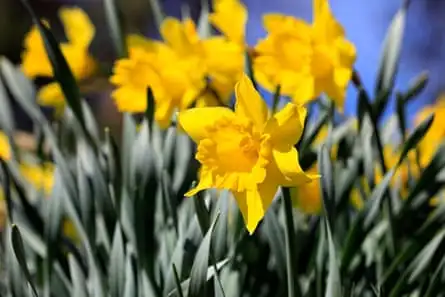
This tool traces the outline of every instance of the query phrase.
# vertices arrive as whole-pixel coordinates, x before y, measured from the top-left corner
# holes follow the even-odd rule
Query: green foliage
[[[191,198],[183,198],[198,173],[191,142],[174,127],[162,132],[153,120],[155,103],[151,89],[147,90],[148,107],[141,122],[129,114],[124,114],[122,143],[117,143],[108,129],[101,133],[88,106],[80,96],[77,85],[50,31],[38,20],[28,2],[23,0],[44,37],[46,50],[68,102],[63,118],[57,121],[57,130],[35,103],[36,92],[31,82],[7,60],[1,59],[0,102],[0,126],[11,140],[15,124],[11,116],[10,99],[15,100],[33,121],[43,140],[50,148],[49,156],[36,155],[36,159],[51,158],[56,165],[55,180],[50,199],[45,200],[25,182],[18,172],[19,154],[10,161],[1,160],[1,178],[8,211],[8,222],[4,252],[7,296],[91,296],[98,297],[169,296],[188,297],[213,296],[309,296],[325,297],[356,296],[444,296],[445,276],[444,238],[445,206],[432,208],[428,202],[442,190],[443,180],[440,176],[445,167],[445,146],[441,147],[431,161],[408,187],[407,199],[401,199],[398,186],[392,180],[410,152],[416,149],[435,119],[432,115],[406,136],[405,107],[425,86],[428,77],[421,74],[405,92],[394,92],[393,88],[404,29],[407,4],[397,13],[385,39],[377,87],[373,98],[357,80],[359,128],[354,129],[349,121],[335,123],[329,106],[314,123],[308,122],[298,147],[303,168],[308,170],[318,161],[323,209],[321,215],[308,215],[292,208],[289,188],[281,189],[261,224],[253,235],[248,235],[231,193],[207,190]],[[397,127],[391,131],[401,136],[401,152],[396,164],[390,164],[384,155],[385,131],[379,127],[379,119],[393,93],[397,93]],[[119,17],[113,0],[103,2],[118,57],[126,54]],[[352,206],[349,199],[355,189],[365,204],[360,210]],[[317,136],[329,124],[329,139],[323,143],[315,143]],[[163,18],[158,1],[152,1],[157,22]],[[253,78],[251,55],[246,54],[246,71]],[[75,236],[66,233],[64,226],[66,220],[74,226]],[[380,182],[375,179],[376,167],[383,173]],[[370,190],[366,192],[360,184],[363,179]],[[334,146],[338,147],[334,157],[331,150]],[[320,99],[318,103],[322,109],[324,102]]]

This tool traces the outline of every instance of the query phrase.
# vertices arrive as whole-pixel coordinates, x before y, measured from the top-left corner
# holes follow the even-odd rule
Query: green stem
[[[285,233],[286,255],[287,271],[287,275],[288,297],[293,297],[302,295],[298,284],[294,268],[296,260],[294,250],[295,252],[295,236],[293,219],[292,206],[289,188],[282,187],[282,203],[285,216]]]
[[[281,95],[280,96],[281,91],[281,87],[279,84],[276,88],[276,90],[273,97],[272,110],[271,110],[274,115],[277,110],[278,105],[280,101]]]

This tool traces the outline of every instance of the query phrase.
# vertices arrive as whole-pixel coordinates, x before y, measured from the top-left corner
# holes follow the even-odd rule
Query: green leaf
[[[433,297],[438,296],[440,291],[443,286],[443,281],[441,276],[442,276],[445,266],[445,257],[443,257],[439,264],[430,278],[430,280],[427,288],[425,294],[424,294],[420,296],[427,297]]]
[[[442,230],[428,243],[411,263],[409,269],[407,270],[411,272],[408,281],[410,283],[412,283],[420,277],[428,274],[428,270],[430,270],[433,265],[432,261],[434,256],[437,252],[444,239],[445,235],[445,230]]]
[[[206,280],[207,282],[212,279],[215,275],[215,273],[219,272],[227,263],[228,265],[229,260],[227,257],[226,259],[222,260],[216,264],[216,269],[218,270],[215,270],[215,266],[210,267],[207,269],[206,276]],[[190,278],[188,278],[181,283],[181,287],[183,292],[188,292],[190,288]],[[179,295],[176,288],[174,290],[168,293],[167,296],[170,297],[177,296]]]
[[[8,136],[12,136],[13,130],[14,132],[15,125],[13,116],[14,114],[11,108],[7,92],[4,85],[2,80],[0,76],[0,107],[1,105],[0,114],[0,127]],[[4,59],[5,58],[0,58],[0,59]]]
[[[42,22],[35,13],[28,0],[22,0],[22,2],[30,14],[42,37],[46,52],[52,66],[55,78],[59,83],[63,93],[70,108],[71,108],[84,132],[87,133],[84,116],[82,108],[80,92],[75,79],[71,70],[61,51],[58,43],[49,29]]]
[[[11,193],[11,186],[10,179],[11,179],[7,166],[5,162],[2,158],[0,158],[1,172],[1,185],[5,199],[6,202],[7,212],[8,219],[11,224],[14,223],[13,216],[13,203]]]
[[[325,293],[325,297],[342,297],[342,292],[339,266],[337,262],[337,258],[336,251],[332,236],[331,231],[328,220],[325,219],[326,231],[329,250],[329,270],[326,289]]]
[[[262,226],[262,230],[265,234],[271,250],[272,254],[275,259],[278,274],[283,282],[287,281],[286,280],[286,256],[285,252],[286,250],[285,243],[285,239],[283,235],[283,230],[279,223],[278,217],[274,211],[271,208],[266,214],[263,220]]]
[[[200,1],[201,5],[200,14],[197,25],[197,29],[199,36],[203,39],[209,38],[210,37],[212,32],[212,28],[209,21],[209,4],[207,0],[202,0]]]
[[[213,244],[212,248],[215,256],[216,260],[220,259],[226,254],[228,247],[228,243],[227,239],[229,219],[229,191],[221,191],[218,198],[217,205],[213,214],[215,217],[219,212],[220,217],[218,222],[215,227],[212,240]]]
[[[109,278],[108,280],[109,282],[108,286],[110,295],[112,297],[119,297],[123,296],[124,289],[125,283],[125,252],[123,239],[119,224],[116,224],[112,246],[110,255]]]
[[[155,107],[155,101],[153,91],[150,87],[147,90],[147,107],[145,113],[146,118],[148,122],[149,127],[151,127],[152,126],[154,121]]]
[[[416,98],[425,88],[427,84],[429,79],[429,75],[428,72],[424,71],[424,72],[420,73],[410,84],[407,91],[405,93],[401,94],[402,100],[403,98],[404,103],[408,103],[411,100]]]
[[[86,297],[88,296],[85,276],[80,266],[73,256],[70,253],[68,256],[69,267],[70,269],[70,274],[72,282],[72,297]]]
[[[334,168],[333,168],[328,149],[324,143],[320,148],[318,160],[318,170],[321,176],[321,190],[323,201],[324,210],[331,228],[334,228],[335,214],[335,199],[334,176]]]
[[[175,282],[176,286],[176,290],[178,293],[179,297],[184,297],[183,292],[181,286],[180,279],[177,271],[176,268],[175,264],[172,264],[172,268],[174,275]]]
[[[11,238],[13,250],[17,260],[24,274],[27,281],[31,287],[33,294],[34,297],[38,297],[38,294],[35,286],[34,285],[32,278],[27,266],[26,259],[23,242],[22,239],[20,232],[17,226],[18,225],[12,225]]]
[[[385,37],[378,73],[375,95],[377,96],[385,92],[392,90],[394,83],[399,61],[405,27],[406,17],[409,1],[404,1],[403,5],[396,14],[392,20]]]
[[[302,154],[311,146],[322,128],[328,121],[329,117],[329,113],[327,112],[323,112],[322,114],[317,120],[311,127],[307,134],[300,147],[300,150]]]
[[[217,215],[214,220],[212,224],[205,235],[196,255],[190,274],[190,283],[189,288],[188,297],[192,297],[207,296],[207,273],[210,253],[211,241],[213,230],[219,218],[219,215]]]
[[[258,86],[254,75],[253,62],[253,60],[250,53],[247,50],[245,53],[245,72],[251,80],[253,85],[256,90],[258,90]]]
[[[161,179],[163,196],[168,208],[169,214],[173,222],[174,230],[175,228],[176,233],[178,233],[178,225],[177,208],[175,198],[172,192],[171,185],[171,180],[167,171],[163,169]]]
[[[409,151],[417,146],[420,141],[424,138],[431,126],[434,120],[434,115],[430,115],[429,117],[424,120],[417,126],[413,132],[408,138],[404,144],[398,161],[397,166],[399,166],[407,155]]]
[[[127,255],[126,259],[125,272],[125,280],[124,291],[122,296],[125,297],[133,297],[138,296],[137,279],[137,277],[135,269],[135,265],[133,262],[131,255]]]
[[[153,17],[155,21],[156,27],[157,28],[159,29],[160,28],[165,17],[162,7],[159,0],[149,0]]]
[[[118,58],[123,58],[128,55],[126,42],[123,31],[122,24],[122,16],[116,0],[104,0],[105,15],[106,17],[107,23],[111,37],[113,41],[114,47]]]
[[[131,164],[132,148],[136,139],[137,135],[136,128],[136,123],[131,114],[125,113],[123,115],[122,145],[122,165],[123,169],[122,182],[124,186],[128,189],[132,186],[130,184],[131,168],[132,170]]]
[[[210,224],[210,215],[205,203],[203,192],[199,192],[196,196],[192,198],[194,202],[195,210],[200,227],[203,235],[206,234],[209,228]],[[193,188],[196,185],[192,185]]]

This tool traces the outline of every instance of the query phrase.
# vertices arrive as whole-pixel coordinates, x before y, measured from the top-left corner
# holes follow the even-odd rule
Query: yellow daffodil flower
[[[11,157],[11,150],[8,137],[4,134],[5,133],[0,132],[0,158],[4,160],[9,160]]]
[[[245,6],[241,1],[237,0],[214,0],[213,3],[214,12],[210,14],[209,19],[210,23],[218,29],[222,33],[227,37],[227,39],[243,47],[244,47],[245,43],[245,29],[247,21],[248,15],[247,10]]]
[[[342,110],[346,89],[352,74],[352,70],[356,57],[356,51],[354,45],[345,38],[345,33],[341,25],[337,22],[332,14],[327,0],[314,0],[314,21],[312,25],[308,24],[304,21],[293,17],[279,14],[268,14],[264,16],[263,23],[268,33],[267,37],[259,42],[256,47],[256,56],[254,63],[256,78],[261,85],[273,93],[279,84],[283,95],[291,96],[294,102],[302,104],[314,99],[322,93],[326,93],[336,104],[338,108]]]
[[[416,115],[415,120],[415,124],[419,124],[423,121],[429,116],[434,113],[435,117],[432,125],[424,137],[421,141],[419,145],[420,157],[420,163],[422,167],[425,167],[431,160],[436,152],[437,149],[442,142],[445,137],[445,128],[444,124],[445,114],[445,94],[439,97],[436,103],[432,105],[426,106]]]
[[[54,182],[54,165],[51,163],[46,163],[42,166],[36,164],[24,163],[20,165],[20,171],[24,178],[38,191],[42,191],[47,197],[51,194]]]
[[[151,88],[153,92],[156,106],[155,115],[156,120],[162,128],[166,128],[170,123],[172,115],[175,110],[183,110],[190,107],[194,103],[197,107],[221,105],[229,100],[236,80],[242,71],[243,62],[242,57],[242,52],[236,44],[229,42],[221,37],[214,37],[203,40],[199,38],[193,20],[187,19],[182,22],[170,17],[165,19],[160,29],[164,43],[147,39],[133,34],[127,38],[129,46],[129,57],[116,62],[110,82],[118,87],[112,95],[119,111],[137,113],[145,111],[147,102],[147,87]]]
[[[147,105],[147,90],[149,86],[152,89],[156,105],[155,115],[155,119],[162,128],[166,128],[169,126],[173,112],[177,107],[181,110],[188,107],[197,97],[204,86],[204,81],[191,69],[199,70],[199,65],[196,60],[179,60],[173,52],[165,46],[160,47],[154,51],[149,51],[145,48],[141,47],[129,49],[129,57],[116,62],[113,70],[114,74],[110,79],[111,83],[118,87],[112,94],[119,111],[124,112],[138,113],[146,111]],[[175,62],[173,67],[163,63],[168,61]]]
[[[95,34],[95,29],[85,12],[78,8],[62,8],[59,15],[64,27],[67,42],[60,43],[61,50],[75,78],[80,81],[91,76],[95,69],[95,63],[88,51],[91,42]],[[25,38],[24,46],[25,48],[22,54],[22,70],[29,78],[42,77],[52,78],[54,76],[50,61],[46,53],[43,40],[37,27],[34,26]],[[53,82],[43,87],[38,94],[38,101],[41,105],[59,108],[64,106],[64,96],[57,82]]]
[[[228,108],[222,107],[213,107],[195,108],[180,112],[178,118],[180,126],[198,145],[196,158],[202,165],[200,172],[200,180],[197,187],[188,192],[185,196],[192,196],[202,190],[211,188],[220,189],[228,189],[234,194],[249,232],[253,233],[272,201],[279,186],[297,186],[309,182],[318,176],[309,175],[303,172],[298,162],[298,152],[293,146],[299,139],[302,133],[306,111],[304,107],[289,104],[276,114],[268,119],[268,108],[245,74],[235,87],[236,103],[234,112]]]

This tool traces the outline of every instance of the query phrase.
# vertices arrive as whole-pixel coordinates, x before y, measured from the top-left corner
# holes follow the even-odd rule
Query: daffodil
[[[11,150],[8,137],[2,132],[0,132],[0,158],[4,160],[9,160],[11,157]]]
[[[60,43],[61,50],[75,78],[80,81],[91,76],[95,69],[95,63],[88,51],[91,42],[95,34],[95,29],[85,12],[78,8],[62,8],[59,15],[63,24],[67,41]],[[54,76],[50,61],[47,55],[42,37],[37,27],[33,26],[31,30],[25,38],[24,47],[24,51],[22,54],[22,70],[29,78],[42,77],[52,78]],[[38,95],[38,101],[41,105],[59,108],[64,106],[64,96],[57,82],[52,82],[42,88]]]
[[[204,80],[193,71],[199,71],[200,66],[196,60],[179,60],[175,54],[168,47],[159,45],[156,50],[150,51],[146,48],[142,47],[129,48],[129,57],[116,62],[113,75],[110,79],[111,83],[117,86],[117,88],[112,95],[119,111],[124,112],[139,113],[145,111],[147,107],[147,89],[151,87],[155,101],[155,119],[161,127],[166,128],[170,124],[172,115],[175,109],[183,109],[188,107],[199,94],[204,86]],[[169,63],[176,62],[173,67],[168,67],[167,60]]]
[[[245,43],[245,29],[247,21],[248,15],[247,10],[245,6],[241,1],[237,0],[214,0],[213,3],[214,12],[210,14],[209,19],[210,23],[218,29],[222,33],[231,41],[243,47]]]
[[[279,86],[283,95],[291,96],[294,102],[302,104],[314,99],[322,93],[327,94],[336,104],[338,108],[342,110],[346,89],[352,74],[352,70],[356,57],[356,51],[354,45],[346,39],[344,30],[334,17],[331,11],[327,0],[313,0],[314,17],[313,24],[309,24],[302,20],[293,17],[280,14],[268,14],[264,16],[263,23],[268,34],[266,38],[260,41],[256,47],[256,56],[254,63],[256,78],[261,85],[272,92]]]
[[[37,191],[42,191],[47,197],[51,194],[54,182],[54,165],[51,163],[46,163],[41,166],[37,164],[27,163],[21,163],[20,166],[20,171],[23,176]]]
[[[442,142],[445,137],[445,94],[440,96],[435,104],[426,106],[416,115],[415,120],[415,124],[419,124],[432,114],[435,114],[434,120],[430,128],[424,137],[421,141],[419,145],[420,161],[421,166],[424,167],[430,162],[436,152],[437,149]]]
[[[179,113],[178,119],[180,126],[198,144],[196,158],[201,164],[199,184],[185,195],[192,196],[201,190],[213,188],[230,190],[234,194],[249,232],[253,233],[272,201],[279,186],[297,186],[309,182],[317,177],[303,172],[298,161],[298,153],[294,146],[301,136],[306,115],[306,108],[292,104],[287,105],[272,117],[268,117],[268,108],[245,74],[236,85],[235,90],[236,100],[235,111],[224,107],[214,107],[194,108]]]
[[[175,110],[184,110],[194,104],[198,107],[221,105],[229,100],[236,80],[242,72],[242,52],[237,45],[226,40],[222,37],[213,37],[202,40],[198,35],[193,20],[187,19],[182,22],[174,18],[169,17],[164,20],[160,29],[161,34],[164,42],[151,40],[135,35],[129,36],[127,40],[129,45],[129,57],[117,61],[114,67],[114,73],[110,80],[117,88],[112,95],[115,101],[119,111],[137,113],[145,111],[147,107],[147,87],[152,89],[156,106],[155,113],[155,118],[162,128],[167,127]]]
[[[221,36],[213,36],[205,39],[201,39],[198,34],[194,22],[190,19],[186,19],[182,22],[174,18],[167,18],[163,23],[161,27],[161,34],[164,41],[177,55],[182,60],[195,60],[202,66],[194,71],[202,70],[201,75],[208,83],[208,87],[218,92],[219,99],[226,103],[230,99],[230,95],[236,82],[241,76],[244,64],[243,49],[237,44],[228,40]],[[204,106],[213,105],[212,100],[204,101],[210,97],[206,96],[197,102],[197,106]]]

